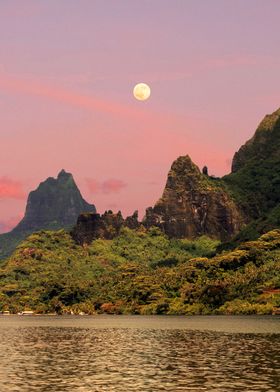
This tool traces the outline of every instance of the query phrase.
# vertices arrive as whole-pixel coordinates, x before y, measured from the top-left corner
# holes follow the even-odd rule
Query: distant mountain
[[[43,229],[49,229],[54,230],[62,228],[69,228],[75,224],[79,215],[84,212],[96,212],[95,206],[88,203],[84,200],[73,178],[72,174],[65,172],[63,169],[58,175],[57,179],[50,177],[39,185],[35,191],[30,192],[28,197],[25,216],[11,232],[0,235],[0,258],[3,258],[10,254],[18,243],[31,233]]]

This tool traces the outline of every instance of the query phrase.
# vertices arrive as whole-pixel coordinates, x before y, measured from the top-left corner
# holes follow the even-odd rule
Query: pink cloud
[[[20,215],[13,217],[10,218],[6,220],[2,221],[0,221],[0,233],[3,233],[11,231],[19,222],[23,217],[23,214],[20,214]]]
[[[110,179],[105,181],[102,184],[102,192],[105,193],[117,193],[127,186],[128,185],[121,180],[115,179]]]
[[[0,180],[0,199],[24,199],[26,196],[25,192],[24,192],[22,183],[18,181],[13,180],[7,177],[1,177]]]
[[[100,190],[100,182],[94,179],[87,178],[86,181],[85,179],[88,188],[91,193],[98,193]]]
[[[108,194],[117,193],[127,186],[127,184],[121,180],[119,179],[109,179],[102,182],[99,181],[94,179],[87,178],[86,181],[89,190],[93,193],[99,193]]]
[[[141,111],[130,107],[127,105],[121,104],[106,100],[106,101],[90,96],[81,94],[77,92],[74,92],[64,88],[48,84],[44,84],[30,78],[25,80],[12,77],[4,73],[0,73],[0,85],[2,89],[7,91],[21,94],[25,94],[44,97],[53,100],[92,111],[95,110],[120,116],[127,116],[131,117],[144,115]]]

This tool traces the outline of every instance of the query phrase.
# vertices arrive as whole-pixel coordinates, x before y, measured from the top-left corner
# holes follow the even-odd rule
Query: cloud
[[[87,177],[86,182],[89,190],[93,193],[99,193],[108,194],[117,193],[127,186],[127,184],[121,180],[119,179],[109,179],[102,182],[99,181],[94,179],[88,178]]]
[[[122,180],[114,179],[110,179],[105,181],[104,181],[102,185],[102,192],[105,193],[117,193],[127,186]]]
[[[27,196],[26,195],[23,189],[23,185],[21,182],[13,180],[7,177],[0,177],[0,199],[23,199]]]
[[[23,214],[17,216],[6,219],[8,220],[0,221],[0,233],[3,233],[11,231],[19,222],[23,217]]]
[[[95,97],[81,94],[77,92],[71,91],[62,87],[52,85],[49,83],[42,83],[32,78],[19,79],[5,73],[0,73],[0,83],[1,89],[10,92],[44,97],[54,101],[60,102],[92,111],[94,110],[119,116],[134,117],[143,115],[142,112],[126,105],[107,100],[105,101]]]

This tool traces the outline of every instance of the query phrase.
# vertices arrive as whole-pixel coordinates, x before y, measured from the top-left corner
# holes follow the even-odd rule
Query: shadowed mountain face
[[[27,202],[25,216],[14,230],[37,230],[43,228],[56,226],[60,228],[70,226],[76,223],[77,218],[81,212],[96,212],[95,206],[89,204],[83,199],[79,190],[74,181],[72,174],[68,173],[67,174],[63,169],[58,175],[57,179],[50,177],[45,181],[41,183],[35,191],[30,192]]]
[[[63,169],[58,175],[57,179],[50,177],[39,185],[37,189],[29,194],[24,218],[20,222],[11,232],[0,235],[0,258],[4,257],[10,253],[21,240],[31,233],[43,229],[52,229],[69,228],[75,224],[79,215],[84,212],[96,212],[95,206],[88,203],[83,199],[79,190],[73,178],[72,174],[65,172]]]

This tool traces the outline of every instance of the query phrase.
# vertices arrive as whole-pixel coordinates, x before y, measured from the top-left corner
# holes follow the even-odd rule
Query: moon
[[[147,84],[143,83],[139,83],[137,84],[136,84],[133,90],[133,94],[136,99],[141,101],[145,101],[146,100],[150,97],[151,91],[150,87]]]

